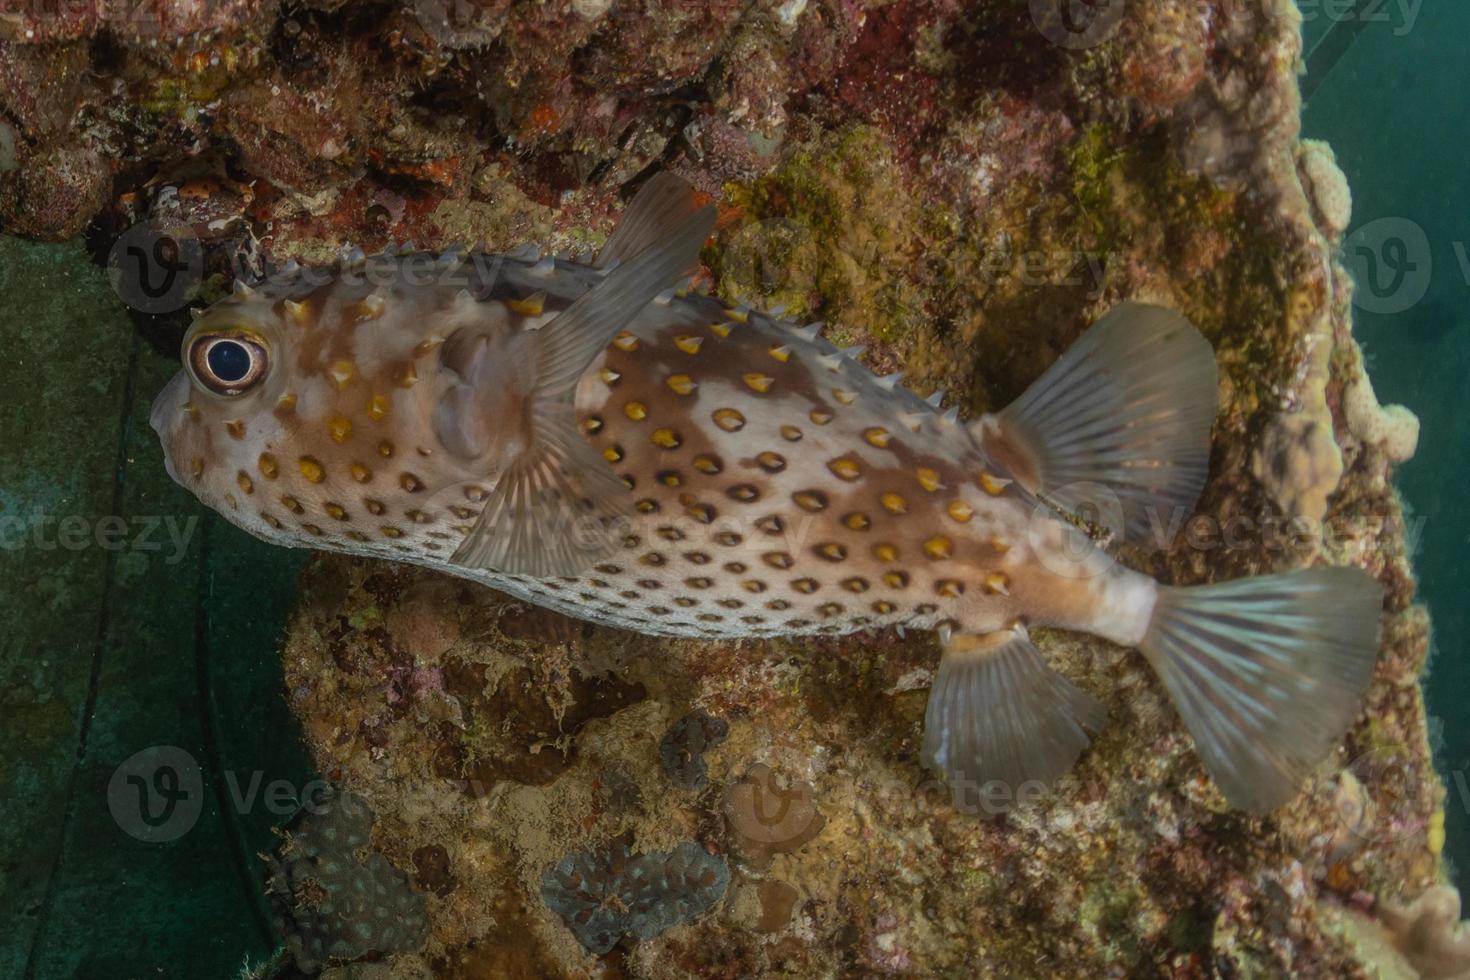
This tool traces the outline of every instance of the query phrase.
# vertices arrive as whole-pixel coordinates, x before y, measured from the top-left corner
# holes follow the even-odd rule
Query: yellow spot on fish
[[[764,451],[756,456],[756,461],[759,467],[769,473],[777,473],[783,471],[787,464],[786,459],[780,454],[770,451]]]
[[[583,422],[582,427],[584,432],[590,434],[596,433],[602,429],[604,424],[602,419],[597,416],[590,416]]]
[[[997,536],[990,537],[990,544],[993,550],[1001,554],[1006,553],[1010,548],[1010,544],[1005,540]]]
[[[321,483],[325,478],[325,471],[319,461],[310,456],[304,456],[299,459],[299,468],[303,476],[312,483]]]
[[[305,523],[301,525],[303,529],[314,536],[322,536],[324,533],[320,527],[312,523]]]
[[[810,421],[818,425],[825,425],[832,421],[834,417],[833,413],[818,409],[813,409],[809,414]]]
[[[888,562],[892,562],[897,560],[899,556],[899,551],[894,545],[885,543],[873,546],[873,555],[881,561]]]
[[[246,428],[244,421],[238,419],[225,422],[225,427],[230,436],[236,439],[241,439],[245,436]]]
[[[281,521],[268,512],[262,512],[261,517],[268,525],[274,529],[279,530],[284,529]]]
[[[727,308],[723,311],[727,318],[738,323],[743,323],[748,321],[750,311],[736,308]]]
[[[941,486],[939,473],[931,468],[921,467],[916,472],[917,479],[922,487],[929,492],[936,492]]]
[[[800,440],[803,436],[802,430],[798,426],[788,424],[781,426],[780,432],[787,441],[795,442]]]
[[[614,385],[621,377],[621,373],[605,367],[599,371],[599,376],[602,381],[609,386]]]
[[[423,489],[423,484],[421,480],[412,473],[403,473],[400,478],[400,486],[406,491],[412,493],[417,492]]]
[[[392,457],[394,453],[394,447],[390,440],[382,440],[379,444],[378,449],[379,455],[385,458]]]
[[[832,393],[834,398],[842,405],[851,405],[858,397],[856,392],[843,389],[833,389]]]
[[[703,338],[689,335],[680,335],[674,338],[675,346],[686,354],[693,355],[698,353],[703,342]]]
[[[261,453],[258,460],[258,468],[261,474],[268,479],[275,479],[279,473],[277,461],[273,455],[269,453]]]
[[[883,600],[873,602],[871,607],[874,612],[884,615],[894,612],[896,608],[893,603]]]
[[[830,542],[818,545],[815,550],[819,556],[828,561],[843,561],[847,556],[847,551],[845,547],[839,543]]]
[[[294,410],[297,402],[297,397],[294,393],[288,392],[280,396],[277,403],[277,410],[281,412],[289,412]]]
[[[785,363],[789,361],[791,354],[791,347],[784,345],[771,345],[768,349],[768,354],[780,363]]]
[[[841,581],[842,588],[854,593],[861,593],[867,591],[869,587],[869,581],[860,577],[851,577]]]
[[[696,385],[688,375],[678,374],[668,378],[666,383],[671,390],[680,395],[688,395],[695,390]]]
[[[613,340],[613,344],[625,352],[632,352],[638,349],[640,345],[639,339],[628,331],[624,330],[619,333]]]
[[[368,483],[372,478],[372,471],[366,466],[359,463],[353,463],[350,467],[350,471],[353,479],[360,483]]]
[[[298,515],[304,513],[304,509],[300,502],[293,496],[287,495],[283,495],[280,499],[281,504],[289,511]]]
[[[352,428],[350,420],[342,416],[333,416],[328,421],[328,430],[331,437],[337,443],[343,443],[350,437]]]
[[[641,421],[647,418],[648,413],[646,407],[643,403],[636,401],[630,401],[624,405],[624,412],[627,418],[634,421]]]
[[[506,301],[507,306],[514,312],[523,316],[540,316],[544,309],[547,293],[542,289],[523,299],[511,299]]]
[[[248,474],[243,470],[237,471],[237,483],[243,492],[248,495],[253,493],[253,482]]]
[[[354,305],[353,312],[359,321],[375,319],[381,315],[385,308],[385,303],[382,297],[377,295],[369,295]]]
[[[963,583],[956,580],[948,579],[942,579],[935,582],[935,590],[938,595],[948,598],[954,598],[962,595],[964,591],[964,587]]]
[[[896,514],[903,514],[907,512],[907,503],[904,497],[897,493],[891,492],[881,494],[880,501],[883,507],[891,513]]]
[[[905,588],[909,583],[909,578],[908,574],[902,571],[890,571],[884,573],[883,578],[886,585],[893,588]]]
[[[335,519],[344,521],[349,519],[348,513],[341,505],[334,503],[324,503],[323,508],[327,514]]]
[[[947,537],[939,535],[927,540],[924,544],[924,550],[929,557],[937,560],[951,558],[953,551],[953,542]]]
[[[962,523],[966,523],[970,521],[974,514],[974,508],[962,499],[955,499],[948,504],[946,509],[950,517],[957,522]]]
[[[717,474],[722,471],[722,465],[718,459],[708,454],[701,454],[694,457],[692,464],[700,472],[712,475]]]
[[[843,523],[851,530],[863,531],[868,530],[871,526],[871,521],[867,514],[859,512],[853,512],[844,516]]]
[[[818,590],[820,586],[816,580],[808,577],[804,577],[791,581],[792,588],[803,594],[811,594]]]
[[[309,322],[309,309],[307,303],[294,301],[287,299],[283,304],[285,312],[290,320],[300,326],[306,326]]]
[[[716,409],[712,414],[713,421],[723,430],[729,432],[737,431],[745,426],[746,419],[738,410],[727,408]]]
[[[355,365],[349,360],[336,360],[327,369],[328,378],[337,390],[341,391],[349,385],[355,375]]]
[[[986,591],[994,594],[1009,595],[1009,581],[1006,575],[1001,572],[994,572],[985,576],[984,585]]]
[[[722,338],[728,337],[734,325],[734,322],[718,322],[710,324],[710,330],[718,336]]]
[[[380,421],[387,415],[389,408],[389,404],[388,399],[381,395],[375,395],[371,396],[368,402],[367,413],[372,420],[376,421]]]
[[[604,459],[611,463],[615,463],[620,462],[623,458],[623,452],[619,446],[607,446],[602,453]]]
[[[871,427],[864,431],[863,436],[866,442],[877,448],[885,448],[891,443],[891,434],[885,429],[881,427]]]
[[[383,526],[379,529],[384,536],[395,539],[402,537],[403,533],[401,529],[393,526]]]
[[[979,485],[989,494],[995,496],[1001,495],[1012,481],[996,477],[986,472],[982,472],[978,478]]]
[[[701,503],[697,503],[686,507],[685,513],[690,517],[704,524],[710,524],[714,520],[715,514],[714,508],[706,504]]]
[[[678,448],[682,443],[682,438],[673,430],[669,428],[659,428],[654,431],[650,438],[655,444],[667,449]]]
[[[743,379],[746,385],[753,390],[759,393],[767,393],[773,385],[774,381],[772,377],[756,372],[744,374]]]
[[[376,516],[382,515],[386,509],[382,501],[372,498],[364,498],[364,505],[370,513]]]
[[[408,363],[401,370],[398,375],[397,383],[399,387],[406,388],[413,388],[419,380],[416,367],[413,363]]]
[[[842,457],[829,462],[828,467],[831,472],[840,479],[851,482],[860,478],[862,474],[860,465],[856,460],[849,457]]]
[[[828,504],[826,496],[818,491],[810,490],[802,490],[793,494],[792,499],[801,508],[809,512],[818,512],[824,510]]]

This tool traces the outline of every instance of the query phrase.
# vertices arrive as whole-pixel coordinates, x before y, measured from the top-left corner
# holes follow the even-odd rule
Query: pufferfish
[[[593,263],[537,255],[403,249],[318,267],[288,267],[198,314],[183,340],[183,367],[151,409],[171,476],[234,524],[268,542],[426,565],[582,619],[654,635],[738,638],[844,633],[891,626],[939,630],[943,650],[925,711],[922,760],[956,786],[977,786],[1001,807],[1028,784],[1050,785],[1074,763],[1105,719],[1102,705],[1049,666],[1027,631],[1033,625],[1084,631],[1141,651],[1162,679],[1212,776],[1232,806],[1264,813],[1285,801],[1346,732],[1370,678],[1379,641],[1382,588],[1362,569],[1320,568],[1194,587],[1168,587],[1124,566],[1077,528],[1076,509],[1101,499],[1124,541],[1139,543],[1190,513],[1206,480],[1217,372],[1211,345],[1177,312],[1128,302],[1105,315],[1010,407],[966,423],[820,338],[820,324],[800,326],[679,287],[713,228],[714,214],[681,179],[663,173],[646,183]]]

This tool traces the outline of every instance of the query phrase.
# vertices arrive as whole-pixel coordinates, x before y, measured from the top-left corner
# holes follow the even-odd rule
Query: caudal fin
[[[1191,588],[1161,588],[1141,650],[1157,670],[1194,739],[1208,770],[1233,807],[1263,814],[1291,798],[1311,769],[1330,752],[1354,719],[1372,675],[1380,639],[1381,585],[1364,571],[1353,568],[1320,568]]]
[[[1193,508],[1207,476],[1211,427],[1216,413],[1216,365],[1212,347],[1181,314],[1162,307],[1126,302],[1100,319],[1010,406],[975,423],[983,445],[1024,487],[1065,511],[1108,504],[1097,499],[1100,487],[1121,505],[1123,537],[1134,544],[1146,542],[1152,529],[1176,526]]]

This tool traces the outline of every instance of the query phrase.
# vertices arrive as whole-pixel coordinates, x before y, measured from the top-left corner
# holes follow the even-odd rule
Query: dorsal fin
[[[619,265],[550,322],[527,336],[532,347],[523,367],[531,375],[524,403],[524,447],[513,458],[487,461],[500,467],[499,480],[478,520],[451,560],[461,565],[536,576],[573,575],[586,570],[613,549],[619,518],[628,511],[627,488],[578,430],[573,403],[577,382],[599,354],[660,292],[698,261],[699,248],[714,228],[714,208],[671,207],[667,180],[638,194],[623,222],[636,230],[621,238],[622,225],[609,244],[619,244]],[[480,404],[480,398],[460,398],[448,412]],[[450,429],[473,431],[451,417],[442,421]],[[693,200],[687,184],[669,176],[684,188],[686,198]],[[642,245],[636,252],[623,251],[632,243]],[[494,398],[493,392],[479,392],[483,398]]]
[[[692,188],[685,180],[667,172],[660,172],[647,181],[630,202],[621,220],[594,262],[595,267],[605,268],[618,262],[625,262],[659,244],[688,219],[701,211]],[[666,286],[682,277],[676,274]]]

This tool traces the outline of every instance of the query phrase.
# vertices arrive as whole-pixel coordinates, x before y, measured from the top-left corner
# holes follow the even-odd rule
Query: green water
[[[0,444],[0,518],[6,519],[0,566],[0,619],[7,627],[0,653],[0,728],[7,742],[0,763],[0,977],[115,979],[154,975],[209,978],[234,976],[246,955],[259,962],[275,947],[261,895],[259,853],[273,848],[272,828],[294,807],[273,805],[265,793],[272,783],[301,787],[311,777],[293,717],[284,703],[278,645],[294,586],[297,553],[266,548],[203,509],[164,474],[158,440],[147,424],[149,403],[178,365],[165,332],[128,316],[94,263],[77,244],[46,246],[0,236],[0,331],[8,355],[0,360],[0,390],[6,393],[5,439]],[[142,749],[171,747],[121,770]]]
[[[1382,402],[1407,404],[1422,422],[1418,454],[1398,472],[1398,485],[1412,512],[1421,599],[1430,604],[1434,628],[1428,695],[1430,712],[1439,724],[1438,759],[1450,793],[1446,802],[1447,848],[1463,892],[1470,884],[1470,724],[1470,662],[1465,655],[1470,616],[1464,593],[1463,560],[1470,543],[1470,512],[1463,507],[1465,459],[1470,442],[1470,171],[1464,143],[1470,128],[1470,87],[1465,86],[1464,47],[1470,36],[1470,3],[1430,2],[1410,22],[1399,7],[1383,5],[1388,22],[1314,21],[1305,32],[1313,70],[1306,81],[1305,135],[1330,141],[1354,191],[1354,231],[1378,222],[1395,236],[1371,236],[1379,248],[1352,256],[1367,294],[1357,310],[1355,331],[1369,359],[1371,377]],[[1391,244],[1396,236],[1406,243],[1404,251]]]

